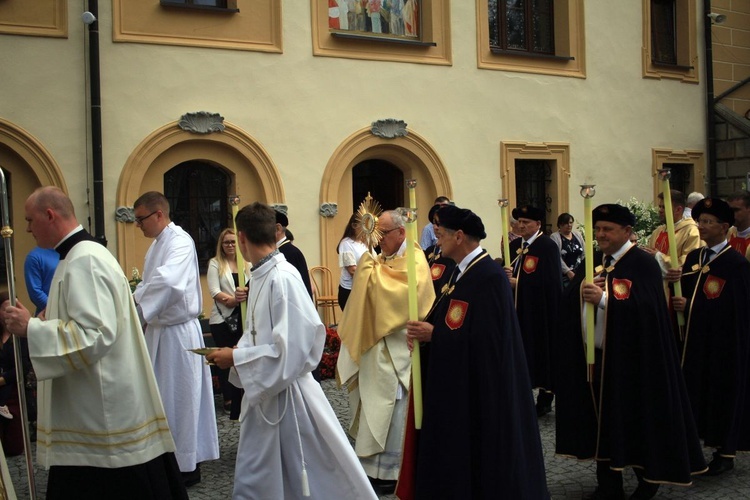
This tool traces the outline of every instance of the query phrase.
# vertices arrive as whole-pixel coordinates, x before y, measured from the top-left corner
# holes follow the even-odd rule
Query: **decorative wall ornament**
[[[135,222],[134,207],[124,207],[122,206],[115,209],[115,220],[118,222],[127,223],[131,223]]]
[[[331,218],[337,215],[338,211],[337,203],[332,203],[329,202],[321,204],[319,211],[320,215],[327,218]]]
[[[183,114],[178,124],[181,129],[190,132],[200,134],[208,134],[214,132],[223,132],[225,128],[223,122],[225,118],[217,113],[212,113],[204,111]]]
[[[391,139],[399,137],[403,137],[407,136],[408,132],[406,129],[407,125],[404,121],[391,118],[372,122],[371,133],[376,136],[387,139]]]
[[[288,206],[284,204],[271,204],[271,207],[276,211],[288,216]]]

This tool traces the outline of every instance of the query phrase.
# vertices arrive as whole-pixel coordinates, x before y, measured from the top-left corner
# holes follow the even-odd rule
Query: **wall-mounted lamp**
[[[727,18],[726,15],[715,13],[709,13],[708,16],[713,24],[717,24],[717,25],[725,23]]]
[[[81,17],[83,22],[87,25],[91,25],[92,24],[97,20],[94,14],[88,11],[87,11],[83,13]]]

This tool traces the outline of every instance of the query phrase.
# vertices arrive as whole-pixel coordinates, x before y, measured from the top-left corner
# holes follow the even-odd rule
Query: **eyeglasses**
[[[236,246],[236,241],[226,241],[222,242],[222,245],[229,246]]]
[[[712,225],[720,223],[719,221],[710,220],[704,219],[698,219],[696,224],[703,226],[712,226]]]
[[[399,228],[400,227],[396,227],[388,230],[381,230],[381,233],[383,237],[385,236],[389,233],[395,230],[398,230]]]
[[[142,225],[144,220],[148,219],[150,217],[160,211],[158,210],[155,211],[145,216],[141,217],[136,217],[135,219],[135,223],[139,225]]]

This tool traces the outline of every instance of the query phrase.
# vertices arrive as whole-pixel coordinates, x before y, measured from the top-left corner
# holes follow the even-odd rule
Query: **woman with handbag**
[[[207,273],[207,280],[209,291],[214,301],[209,322],[211,334],[217,347],[234,347],[242,336],[243,326],[240,321],[240,304],[235,295],[235,291],[239,284],[237,261],[237,239],[233,229],[227,228],[220,233],[217,244],[216,256],[210,260]],[[219,383],[222,391],[224,403],[224,410],[231,411],[230,418],[238,419],[242,391],[228,381],[229,370],[218,370]],[[246,263],[245,276],[250,275]]]

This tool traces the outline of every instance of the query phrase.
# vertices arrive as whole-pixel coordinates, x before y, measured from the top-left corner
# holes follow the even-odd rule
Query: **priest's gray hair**
[[[705,198],[705,197],[702,193],[698,192],[693,192],[688,195],[687,200],[686,202],[687,206],[692,208],[697,202]]]
[[[405,217],[396,210],[390,210],[383,212],[390,215],[391,220],[393,221],[394,227],[399,228],[404,228],[407,221]]]

